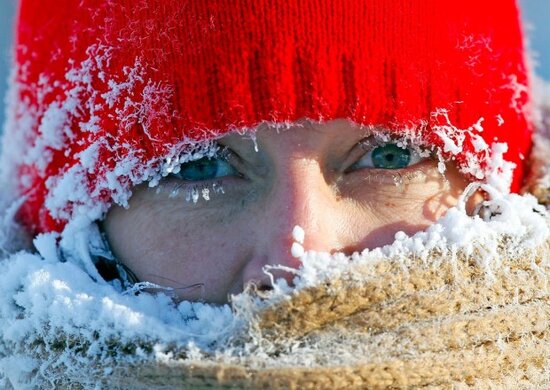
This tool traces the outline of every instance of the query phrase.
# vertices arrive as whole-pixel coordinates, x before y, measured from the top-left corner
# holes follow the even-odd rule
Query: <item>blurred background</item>
[[[536,68],[538,75],[547,80],[550,80],[550,0],[519,0],[522,10],[531,49],[534,53],[534,57],[536,62]],[[8,72],[11,54],[10,52],[13,24],[13,18],[15,10],[16,0],[0,0],[0,102],[4,103],[4,98],[7,85]],[[4,104],[0,104],[0,130],[4,120]]]

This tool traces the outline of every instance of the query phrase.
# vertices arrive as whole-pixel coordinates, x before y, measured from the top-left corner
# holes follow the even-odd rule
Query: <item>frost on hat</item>
[[[528,83],[517,6],[513,0],[467,0],[447,2],[436,0],[351,1],[293,0],[212,0],[183,2],[179,0],[110,1],[88,0],[61,3],[51,0],[23,0],[20,4],[9,114],[4,136],[2,162],[4,182],[25,197],[20,216],[33,232],[60,230],[70,221],[101,219],[112,202],[125,205],[135,184],[158,179],[224,133],[238,129],[250,129],[262,122],[291,123],[304,117],[320,122],[343,117],[362,125],[375,125],[432,147],[444,158],[454,158],[465,175],[482,181],[492,168],[493,141],[508,144],[504,159],[516,164],[511,190],[518,190],[523,174],[523,157],[529,153],[532,129],[528,121]]]

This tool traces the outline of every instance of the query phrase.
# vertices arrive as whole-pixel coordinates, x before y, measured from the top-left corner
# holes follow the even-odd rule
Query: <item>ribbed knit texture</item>
[[[151,359],[135,363],[124,363],[124,354],[151,350],[151,341],[125,338],[111,340],[109,354],[88,341],[84,331],[81,340],[59,333],[56,339],[60,350],[33,348],[29,352],[26,345],[15,345],[12,350],[46,361],[63,354],[76,356],[70,371],[63,365],[51,364],[45,372],[60,387],[75,387],[87,383],[100,384],[115,389],[165,389],[182,388],[205,389],[455,389],[547,389],[550,384],[550,279],[550,241],[518,254],[513,240],[504,239],[493,255],[497,262],[488,276],[484,254],[489,249],[477,244],[472,256],[435,253],[425,260],[418,257],[373,259],[369,263],[351,267],[338,277],[293,294],[275,303],[244,306],[236,309],[251,311],[249,333],[234,335],[229,355],[223,349],[213,353],[191,354],[176,348],[165,355],[167,361]],[[93,360],[93,354],[110,357]]]
[[[212,139],[235,128],[252,127],[262,121],[290,122],[305,117],[321,121],[344,117],[361,124],[382,126],[397,133],[416,128],[426,143],[443,147],[443,141],[431,130],[447,121],[437,110],[447,110],[449,122],[458,129],[467,129],[483,118],[481,136],[490,145],[495,139],[510,145],[505,159],[517,163],[512,189],[517,191],[523,176],[522,156],[529,154],[531,127],[528,122],[527,80],[517,6],[513,0],[466,0],[449,2],[436,0],[340,1],[306,0],[215,0],[203,1],[159,0],[110,2],[90,0],[60,4],[52,0],[22,0],[17,30],[15,92],[20,108],[12,113],[12,126],[7,126],[7,137],[20,139],[26,147],[9,158],[19,173],[18,190],[28,197],[21,216],[34,231],[61,230],[76,206],[87,202],[76,196],[55,202],[55,187],[69,170],[81,167],[78,189],[85,188],[93,201],[109,205],[115,186],[104,184],[118,167],[117,186],[128,188],[136,184],[140,166],[153,169],[183,141]],[[466,152],[478,154],[467,135],[463,143],[464,152],[454,156],[460,165],[472,163]],[[83,162],[79,152],[90,151],[93,144],[95,160]],[[44,204],[49,197],[64,213],[59,213]],[[53,118],[57,121],[53,131],[41,129]],[[134,165],[125,171],[119,168],[129,158]],[[52,106],[63,113],[51,115]],[[482,168],[488,163],[480,157]]]

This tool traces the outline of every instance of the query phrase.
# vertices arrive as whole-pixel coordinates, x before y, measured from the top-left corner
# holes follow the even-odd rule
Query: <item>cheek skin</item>
[[[366,248],[370,249],[392,243],[395,235],[398,231],[403,231],[409,235],[425,229],[442,217],[447,210],[457,204],[459,198],[468,182],[453,165],[449,164],[444,176],[437,171],[437,164],[434,162],[423,165],[421,174],[417,175],[415,179],[399,185],[385,184],[367,186],[354,184],[349,197],[344,191],[341,202],[348,208],[349,224],[352,228],[347,230],[349,234],[345,252],[361,251]],[[482,198],[481,194],[477,194],[468,201],[467,210],[470,214],[474,207]]]
[[[357,175],[357,181],[338,191],[329,190],[325,181],[320,179],[312,184],[323,194],[311,196],[312,181],[308,181],[308,188],[294,188],[298,197],[302,190],[311,192],[298,203],[311,202],[295,209],[286,207],[288,199],[278,199],[279,195],[288,197],[288,192],[259,191],[219,194],[219,200],[200,201],[196,204],[155,194],[155,190],[142,186],[136,187],[128,209],[113,207],[102,224],[114,254],[137,275],[140,280],[175,288],[178,299],[199,300],[215,303],[226,303],[228,295],[241,292],[250,275],[261,275],[261,267],[275,257],[278,264],[290,266],[289,239],[292,227],[297,223],[306,229],[306,250],[347,253],[380,246],[393,242],[395,233],[400,230],[411,235],[435,222],[450,207],[454,206],[468,182],[450,165],[444,177],[436,171],[435,167],[427,167],[421,180],[406,182],[400,185],[365,185]],[[296,183],[302,183],[310,168],[305,167]],[[255,272],[250,271],[252,262],[257,262]]]
[[[228,224],[222,213],[207,212],[196,205],[192,206],[152,195],[150,189],[138,188],[130,203],[130,209],[126,210],[116,206],[111,209],[103,225],[114,254],[142,280],[177,289],[175,292],[180,299],[203,300],[214,303],[226,303],[228,293],[238,293],[243,281],[238,279],[246,254],[239,246],[235,236],[235,222]]]

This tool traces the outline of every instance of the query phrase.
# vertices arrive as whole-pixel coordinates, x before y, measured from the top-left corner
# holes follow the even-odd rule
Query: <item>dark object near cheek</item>
[[[89,249],[92,260],[98,272],[103,279],[108,282],[118,281],[123,289],[130,289],[134,284],[139,282],[139,280],[135,274],[125,265],[116,258],[111,249],[105,232],[101,223],[99,223],[95,225],[96,229],[92,229],[92,235]]]
[[[109,282],[116,279],[119,279],[119,274],[116,266],[114,261],[103,258],[97,258],[95,265],[98,271],[102,278]]]
[[[124,287],[130,287],[140,281],[137,277],[127,266],[122,263],[118,261],[105,258],[101,257],[96,257],[94,262],[99,274],[108,282],[115,280],[119,280]]]

